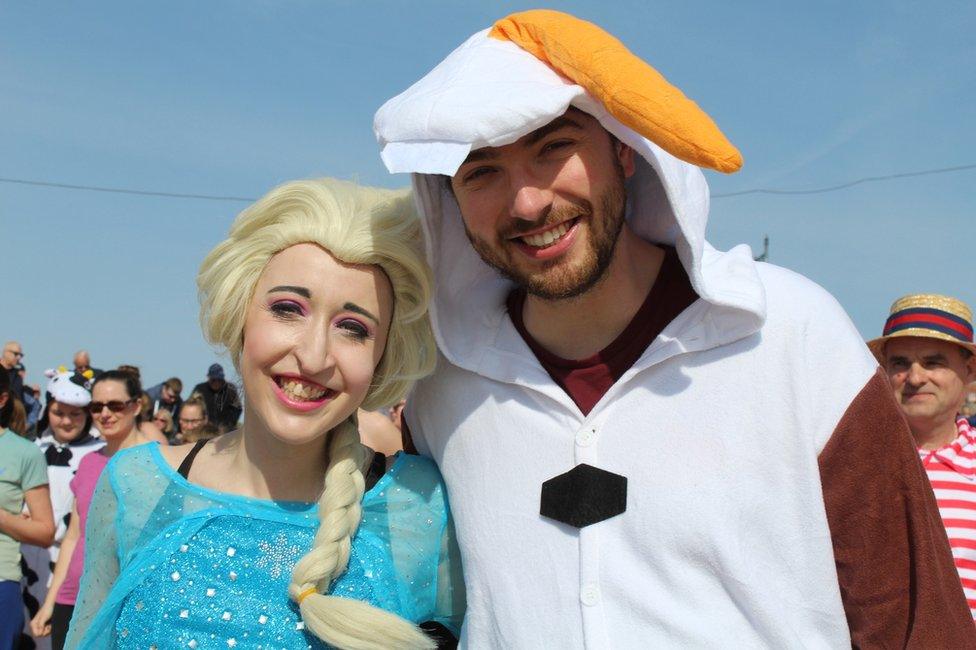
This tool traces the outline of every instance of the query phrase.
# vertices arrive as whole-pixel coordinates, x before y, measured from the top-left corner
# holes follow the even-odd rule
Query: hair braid
[[[308,629],[330,645],[347,650],[378,650],[382,649],[407,650],[436,647],[434,643],[415,626],[396,615],[358,600],[326,595],[331,583],[344,572],[348,564],[352,539],[360,523],[362,514],[361,501],[365,491],[365,480],[362,469],[367,460],[367,449],[361,444],[354,418],[350,417],[334,429],[329,447],[329,464],[325,474],[325,487],[319,502],[320,524],[311,549],[295,566],[289,588],[289,596],[299,604],[301,616]],[[302,594],[311,589],[316,591],[303,598]]]

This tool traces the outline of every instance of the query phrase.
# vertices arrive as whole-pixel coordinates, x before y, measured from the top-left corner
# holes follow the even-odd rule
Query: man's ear
[[[635,158],[635,151],[631,147],[619,140],[615,140],[615,153],[623,171],[625,178],[629,179],[633,176],[636,167]]]
[[[968,373],[965,380],[967,385],[968,384],[976,381],[976,354],[971,354],[967,360],[966,364]]]

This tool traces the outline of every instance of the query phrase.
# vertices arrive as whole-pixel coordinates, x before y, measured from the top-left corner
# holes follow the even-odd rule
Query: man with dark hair
[[[431,316],[440,354],[436,373],[418,383],[403,417],[418,449],[437,460],[448,487],[465,566],[468,609],[461,641],[473,647],[940,647],[976,647],[976,637],[931,490],[883,373],[839,305],[824,289],[785,269],[755,262],[747,246],[719,252],[704,241],[710,194],[701,167],[732,173],[742,157],[699,107],[601,28],[556,11],[530,11],[510,16],[467,40],[426,76],[379,109],[374,124],[388,170],[412,173],[436,284]]]
[[[146,389],[146,393],[152,402],[152,414],[155,415],[161,407],[168,410],[176,421],[178,418],[180,408],[183,402],[181,397],[182,387],[182,381],[176,377],[171,377],[163,382]]]
[[[870,341],[869,347],[887,372],[896,399],[907,420],[924,466],[933,487],[950,541],[955,563],[972,613],[976,619],[976,550],[973,543],[976,517],[976,428],[959,413],[966,398],[967,385],[976,380],[976,345],[973,341],[972,311],[964,302],[948,296],[925,294],[913,294],[901,298],[893,303],[881,337]]]
[[[226,381],[223,367],[218,363],[214,363],[207,370],[207,381],[196,385],[191,393],[191,397],[198,396],[206,404],[206,414],[208,421],[216,426],[221,433],[226,432],[235,428],[242,412],[236,388]]]

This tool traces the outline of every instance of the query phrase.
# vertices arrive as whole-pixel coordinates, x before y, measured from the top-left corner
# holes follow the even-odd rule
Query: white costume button
[[[598,604],[600,600],[600,591],[598,585],[592,583],[582,586],[580,597],[582,603],[586,606],[594,606]]]
[[[591,445],[596,441],[597,435],[595,428],[585,428],[577,433],[576,438],[576,444],[581,447],[587,447]]]

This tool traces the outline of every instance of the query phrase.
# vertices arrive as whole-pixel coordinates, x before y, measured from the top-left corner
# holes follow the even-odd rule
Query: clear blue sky
[[[372,114],[384,100],[411,84],[468,36],[508,13],[539,5],[519,3],[207,0],[158,3],[110,2],[8,2],[0,5],[0,177],[168,192],[254,197],[287,179],[328,175],[384,186],[405,186],[408,178],[385,173],[371,131]],[[867,177],[976,163],[976,5],[969,0],[936,2],[656,2],[617,0],[550,4],[603,25],[701,104],[745,155],[744,171],[729,177],[708,173],[713,192],[721,194],[757,188],[811,189]],[[87,347],[97,367],[136,363],[148,385],[175,374],[192,386],[218,356],[202,340],[196,318],[195,271],[207,251],[222,238],[243,203],[134,196],[0,183],[0,243],[6,274],[0,317],[0,338],[22,341],[31,383],[40,382],[43,368],[70,363],[73,350]],[[916,290],[949,293],[976,305],[976,170],[859,185],[826,194],[715,198],[708,239],[722,249],[744,241],[759,249],[764,233],[771,237],[771,260],[807,275],[838,296],[865,337],[877,335],[893,298]]]

